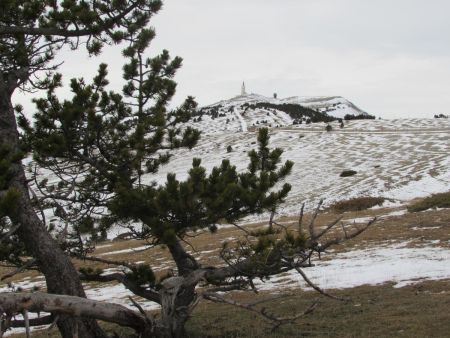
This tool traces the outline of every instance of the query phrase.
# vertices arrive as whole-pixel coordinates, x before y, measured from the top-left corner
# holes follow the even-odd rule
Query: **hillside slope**
[[[447,191],[450,186],[450,143],[448,139],[450,132],[450,119],[402,119],[400,120],[356,120],[345,122],[344,128],[339,128],[337,121],[331,123],[333,132],[325,132],[325,123],[304,124],[271,129],[271,147],[279,147],[284,149],[284,158],[295,161],[293,171],[288,180],[293,187],[284,206],[283,214],[296,214],[302,202],[306,202],[311,206],[324,197],[326,205],[335,201],[358,196],[381,196],[404,201],[438,192]],[[163,183],[168,172],[175,172],[179,178],[185,177],[194,157],[203,159],[203,164],[209,169],[220,163],[222,159],[228,158],[242,170],[248,165],[247,152],[256,146],[256,132],[237,133],[225,133],[203,136],[198,146],[191,150],[178,150],[169,165],[156,174],[158,183]],[[345,169],[357,170],[356,176],[344,178],[338,176]],[[232,152],[227,152],[227,146],[232,146]]]

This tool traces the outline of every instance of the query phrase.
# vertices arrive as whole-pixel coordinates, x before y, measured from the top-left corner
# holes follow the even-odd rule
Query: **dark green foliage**
[[[332,130],[332,126],[329,124],[328,123],[325,129],[327,132],[331,132]]]
[[[140,264],[138,266],[132,267],[131,272],[127,273],[127,278],[128,278],[133,281],[139,286],[148,285],[152,287],[155,285],[155,276],[152,270],[148,265]]]
[[[216,223],[222,220],[232,222],[246,215],[271,210],[284,200],[291,188],[289,184],[284,184],[279,191],[271,191],[273,187],[290,173],[293,163],[287,160],[280,168],[281,149],[269,150],[268,145],[269,137],[267,128],[261,128],[258,137],[259,149],[249,152],[250,163],[247,172],[238,173],[228,160],[223,160],[221,166],[213,168],[209,176],[201,165],[200,159],[194,159],[186,181],[178,181],[175,175],[171,174],[167,176],[167,183],[162,187],[144,186],[131,189],[125,188],[118,190],[116,196],[110,204],[110,210],[121,218],[144,222],[145,226],[139,236],[143,237],[156,237],[160,242],[169,244],[177,237],[183,237],[186,232],[192,230],[205,229],[215,230]]]
[[[20,196],[20,192],[15,188],[9,186],[10,181],[14,175],[13,168],[12,164],[17,164],[22,159],[23,155],[20,153],[15,153],[11,151],[9,147],[5,145],[1,145],[0,148],[0,220],[4,217],[10,216],[14,213],[18,211],[17,207],[17,203]]]
[[[443,113],[439,114],[435,114],[434,117],[435,118],[449,118],[450,116],[448,115],[442,114]]]
[[[24,34],[17,34],[9,33],[6,29],[0,37],[0,51],[2,67],[2,71],[12,70],[28,66],[31,72],[45,68],[48,62],[52,60],[56,51],[64,44],[68,44],[75,49],[82,41],[78,38],[89,37],[85,40],[87,49],[91,54],[98,55],[105,43],[117,43],[127,39],[143,27],[147,26],[150,18],[161,9],[163,3],[159,0],[140,0],[134,1],[124,0],[106,1],[108,0],[88,1],[81,0],[57,1],[41,0],[37,1],[17,0],[1,0],[0,5],[0,20],[1,26],[13,29],[17,28],[22,29]],[[29,79],[23,78],[22,85]]]
[[[6,145],[2,144],[0,147],[0,190],[6,189],[10,180],[11,180],[14,174],[12,170],[12,164],[16,164],[20,162],[23,157],[23,154],[19,152],[12,152],[10,147]]]
[[[143,52],[154,36],[152,30],[142,29],[137,32],[124,52],[128,61],[123,68],[123,76],[126,81],[122,95],[108,90],[107,68],[105,64],[100,65],[98,73],[89,85],[82,79],[72,79],[71,88],[73,95],[71,100],[61,101],[56,95],[54,90],[60,86],[61,78],[57,73],[50,81],[46,98],[34,100],[38,109],[34,117],[35,121],[33,126],[23,117],[19,122],[24,131],[24,140],[33,151],[35,161],[41,166],[59,173],[66,177],[76,177],[76,180],[65,179],[56,184],[50,185],[43,181],[38,185],[56,200],[58,205],[66,205],[64,219],[75,225],[75,230],[79,233],[90,233],[96,238],[103,237],[107,227],[116,221],[111,215],[97,213],[95,208],[105,207],[112,194],[140,187],[143,175],[157,172],[160,166],[168,162],[170,158],[170,150],[182,147],[193,148],[199,137],[199,132],[189,127],[184,127],[183,123],[189,120],[196,108],[195,100],[191,96],[177,109],[169,111],[165,108],[175,93],[176,83],[172,80],[181,63],[181,58],[170,59],[168,52],[164,51],[154,58],[144,57]],[[73,188],[78,193],[70,201],[64,200],[63,196]],[[171,236],[168,231],[165,236]]]
[[[0,244],[0,260],[3,262],[7,262],[14,265],[19,266],[23,266],[25,261],[24,257],[29,256],[25,249],[24,244],[19,240],[17,236],[6,236],[9,230],[10,224],[6,228],[4,222],[0,220],[1,231],[0,234],[1,238],[4,238]]]
[[[430,195],[432,196],[427,197],[420,201],[411,204],[407,208],[409,212],[418,212],[434,208],[450,208],[450,192],[444,192],[446,193],[441,193]]]
[[[263,102],[258,103],[254,104],[245,103],[242,107],[246,109],[248,108],[253,109],[259,108],[266,109],[276,109],[284,112],[288,114],[297,121],[303,121],[301,120],[310,121],[306,123],[326,122],[330,122],[336,120],[335,118],[330,116],[326,113],[318,112],[309,108],[304,107],[298,104],[274,104]]]
[[[380,197],[359,197],[351,199],[348,200],[340,201],[332,205],[330,208],[340,213],[351,211],[360,211],[368,209],[378,205],[381,206],[385,200],[384,198]]]
[[[41,165],[53,169],[62,162],[55,161],[54,156],[67,156],[69,147],[75,148],[74,143],[83,140],[78,149],[85,155],[95,137],[102,136],[98,131],[103,127],[98,121],[96,109],[102,106],[119,111],[125,111],[127,107],[120,103],[120,95],[103,91],[105,84],[106,67],[102,67],[94,84],[87,85],[82,81],[72,81],[72,89],[77,97],[76,102],[60,102],[54,94],[55,90],[61,84],[61,76],[54,73],[59,66],[52,63],[57,51],[65,46],[74,49],[84,44],[90,54],[99,54],[103,45],[126,41],[130,46],[127,52],[139,54],[154,35],[153,29],[147,29],[150,18],[162,8],[162,0],[105,0],[89,1],[81,0],[59,1],[38,0],[34,1],[22,0],[1,0],[0,5],[0,84],[5,96],[11,97],[17,88],[30,89],[48,89],[48,100],[38,100],[38,107],[42,115],[34,130],[23,116],[23,107],[15,106],[19,124],[25,133],[21,135],[22,150],[29,151],[40,148],[36,153]],[[64,215],[84,215],[81,205],[73,202],[91,199],[101,200],[104,195],[104,185],[106,181],[100,182],[87,175],[77,196],[67,197],[64,192],[70,191],[70,187],[65,180],[53,186],[42,181],[38,188],[49,194],[47,200],[51,200],[54,194],[62,193],[65,199],[65,203],[47,203],[54,207],[67,205]],[[172,62],[167,62],[167,52],[162,57],[152,63],[151,69],[167,73],[166,77],[170,78],[181,61],[178,57]],[[14,205],[14,191],[2,191],[5,187],[0,187],[2,198],[2,214],[11,213]],[[87,231],[89,218],[78,217],[69,217],[68,221],[81,231]],[[162,100],[168,99],[175,86],[169,81],[162,79],[156,86],[167,88],[168,96],[160,91]],[[81,166],[73,168],[66,178],[73,175],[68,181],[90,169]],[[187,133],[185,140],[190,147],[195,141],[195,133]],[[0,186],[5,185],[8,173],[2,172],[0,176]],[[5,168],[5,155],[0,155],[0,172]],[[147,168],[154,170],[158,163],[150,161]],[[102,161],[96,165],[105,169],[104,174],[108,170]],[[35,132],[40,133],[41,140],[35,137]],[[160,163],[167,159],[161,154]],[[109,122],[111,126],[115,123],[112,118]],[[178,138],[174,136],[174,143],[178,143]],[[108,172],[113,176],[117,179],[116,173]],[[94,174],[96,169],[91,169],[90,173]],[[104,228],[99,229],[104,235]]]
[[[361,114],[357,115],[351,114],[347,114],[344,116],[344,120],[356,120],[371,119],[375,119],[375,116],[374,116],[367,114]]]
[[[353,170],[345,170],[341,172],[340,177],[348,177],[353,176],[357,174],[357,172]]]
[[[233,151],[232,147],[233,146],[229,145],[227,147],[227,152],[229,153]]]
[[[4,192],[0,198],[0,219],[4,217],[12,215],[14,213],[18,212],[18,208],[17,204],[21,193],[14,188],[10,188]]]
[[[23,264],[21,257],[25,256],[25,249],[23,244],[18,239],[16,235],[9,235],[17,225],[11,222],[10,217],[21,211],[19,210],[18,204],[20,196],[20,192],[15,188],[10,186],[10,181],[14,175],[12,164],[17,164],[22,158],[22,154],[12,152],[8,146],[2,145],[0,148],[0,238],[2,239],[0,243],[0,261],[6,261],[19,266]]]

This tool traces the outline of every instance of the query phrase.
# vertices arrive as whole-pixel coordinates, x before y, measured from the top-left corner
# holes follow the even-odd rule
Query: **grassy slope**
[[[341,296],[350,296],[352,300],[348,302],[341,302],[321,297],[320,303],[315,312],[290,325],[285,325],[272,333],[271,326],[256,315],[230,306],[205,303],[200,304],[194,312],[188,327],[189,337],[195,338],[244,337],[269,337],[273,338],[292,337],[442,337],[448,337],[450,330],[450,314],[448,310],[450,305],[450,281],[435,281],[422,283],[401,288],[394,288],[388,284],[380,286],[363,286],[351,289],[335,291],[332,293]],[[317,297],[317,293],[298,291],[296,296],[266,305],[277,314],[291,315],[300,309],[308,307]],[[32,338],[60,337],[54,328],[52,331],[33,332]],[[123,332],[121,328],[114,328],[107,326],[111,331]],[[15,335],[16,338],[23,338],[25,335]],[[240,296],[241,301],[250,299]]]
[[[272,333],[269,325],[256,315],[230,306],[201,302],[194,312],[188,328],[191,337],[362,337],[448,337],[450,330],[450,280],[448,281],[429,281],[402,288],[394,288],[389,284],[378,286],[363,286],[350,289],[330,291],[334,294],[352,297],[352,302],[340,302],[320,297],[320,305],[313,314],[299,320],[294,325],[287,325]],[[421,243],[439,239],[439,246],[450,248],[450,211],[446,209],[412,213],[382,219],[357,239],[337,248],[337,252],[394,241],[399,242],[412,239],[411,246],[421,245]],[[296,290],[293,297],[266,304],[268,308],[280,315],[291,315],[306,308],[318,297],[317,293]],[[150,261],[167,255],[160,250],[150,251],[140,253],[127,253],[110,256],[115,259],[144,260]],[[206,234],[192,240],[193,244],[202,251],[210,249],[215,246],[212,242],[213,236]],[[387,214],[393,210],[375,209],[366,211],[346,213],[344,219]],[[233,228],[228,228],[219,231],[214,237],[215,241],[237,236],[238,232]],[[265,297],[265,294],[237,293],[232,298],[244,302]],[[113,246],[99,249],[97,253],[119,250],[129,247],[130,243],[120,241],[109,243]],[[59,337],[57,330],[32,333],[34,337]],[[319,223],[324,224],[335,218],[336,214],[330,212],[320,216]],[[99,263],[89,263],[89,265],[97,267]],[[134,242],[135,247],[143,244]],[[115,328],[119,333],[123,329]],[[14,337],[24,337],[22,334]]]

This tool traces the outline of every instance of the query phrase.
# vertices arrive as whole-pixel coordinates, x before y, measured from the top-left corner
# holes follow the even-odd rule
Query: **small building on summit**
[[[242,83],[241,92],[241,96],[243,96],[247,95],[245,86],[245,82]]]

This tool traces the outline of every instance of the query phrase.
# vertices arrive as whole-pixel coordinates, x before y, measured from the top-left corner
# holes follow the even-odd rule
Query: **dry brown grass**
[[[343,290],[334,290],[333,294],[352,298],[350,302],[342,302],[322,297],[316,311],[290,325],[286,325],[271,333],[271,326],[257,315],[226,305],[222,305],[205,302],[199,304],[187,326],[189,338],[223,338],[252,337],[256,338],[309,337],[367,338],[400,337],[449,337],[450,327],[450,280],[425,282],[401,288],[395,288],[390,284],[375,286],[364,286]],[[293,297],[269,303],[266,306],[278,314],[289,315],[307,307],[317,298],[317,293],[298,291]],[[33,333],[32,338],[51,338],[61,337],[54,328],[51,332],[45,331]],[[252,300],[256,297],[267,297],[263,294],[256,296],[247,293],[234,296],[242,302]],[[122,328],[104,325],[109,331],[124,332]],[[24,338],[24,335],[15,335],[14,338]]]
[[[434,208],[450,208],[450,192],[434,194],[428,197],[413,203],[408,206],[408,211],[413,212],[418,212],[423,211]]]
[[[344,303],[322,298],[320,306],[313,315],[308,316],[294,325],[284,327],[271,334],[269,326],[260,318],[249,313],[228,306],[201,302],[195,312],[188,326],[190,337],[323,337],[449,337],[450,327],[448,308],[450,304],[450,281],[427,282],[395,290],[392,285],[366,286],[351,289],[332,291],[339,296],[347,295],[352,297],[353,303]],[[380,220],[357,238],[341,246],[335,247],[335,252],[339,252],[396,242],[409,241],[409,246],[422,246],[436,240],[441,240],[435,245],[450,248],[450,210],[432,210],[416,213],[408,213],[396,216],[385,216],[394,211],[404,210],[404,208],[391,209],[379,208],[343,213],[344,222],[348,226],[359,226],[351,220],[358,218],[379,216]],[[215,264],[221,261],[218,256],[220,243],[224,241],[232,242],[243,235],[237,228],[232,227],[221,229],[215,234],[205,233],[190,239],[190,243],[198,251],[193,253],[205,264]],[[132,262],[144,261],[154,266],[165,265],[155,273],[160,275],[172,267],[167,250],[158,246],[147,251],[110,254],[101,257]],[[294,297],[267,305],[279,314],[290,314],[308,306],[317,297],[316,293],[297,290]],[[94,255],[143,246],[144,241],[114,241],[101,244],[112,246],[98,248]],[[317,221],[319,227],[328,224],[340,215],[329,210],[320,215]],[[245,301],[255,297],[265,297],[265,294],[238,293],[234,295],[235,299]],[[111,266],[101,263],[76,260],[75,265],[106,268]],[[284,217],[279,221],[296,228],[297,217]],[[60,337],[55,331],[50,333],[35,333],[32,337]],[[28,272],[17,276],[12,280],[20,280],[27,276],[35,278],[37,274]],[[266,223],[255,223],[247,226],[253,230],[260,228]],[[339,226],[331,236],[343,231]],[[305,223],[308,224],[311,215],[305,215]],[[5,273],[5,269],[1,268],[0,273]],[[325,260],[332,255],[324,255]]]
[[[360,211],[368,209],[378,205],[381,206],[385,199],[381,197],[360,197],[347,200],[337,202],[330,207],[334,212],[342,213],[352,211]]]

